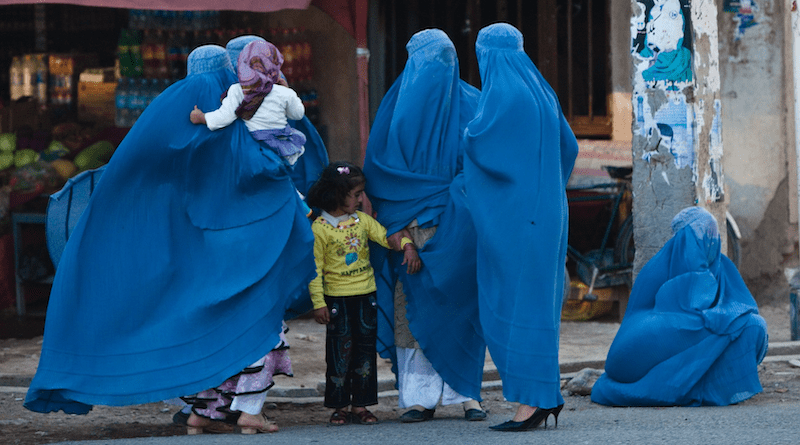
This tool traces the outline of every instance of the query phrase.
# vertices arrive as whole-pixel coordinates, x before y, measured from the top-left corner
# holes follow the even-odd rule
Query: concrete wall
[[[787,151],[793,152],[793,131],[788,112],[792,105],[791,78],[786,76],[787,66],[791,69],[791,57],[786,57],[789,32],[786,22],[788,3],[774,0],[752,0],[750,9],[742,7],[727,11],[720,0],[718,21],[720,46],[720,62],[723,123],[722,130],[725,147],[724,168],[730,212],[738,223],[743,235],[741,272],[751,290],[759,301],[771,299],[776,291],[775,284],[785,288],[785,281],[781,278],[783,255],[793,251],[794,239],[789,213],[790,205],[788,187],[790,175],[793,183],[796,173],[787,170]]]
[[[610,5],[608,30],[610,30],[609,43],[611,54],[609,55],[611,70],[611,93],[609,99],[610,109],[612,116],[612,141],[631,141],[632,137],[631,127],[633,111],[632,102],[632,69],[630,53],[631,43],[630,25],[631,7],[631,0],[611,0]]]

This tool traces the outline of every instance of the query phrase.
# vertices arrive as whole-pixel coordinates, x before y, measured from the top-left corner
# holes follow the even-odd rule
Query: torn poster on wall
[[[725,0],[723,4],[724,12],[735,13],[734,20],[738,24],[734,35],[734,40],[739,40],[744,36],[745,30],[758,24],[758,23],[755,19],[755,12],[758,11],[758,7],[754,0]]]
[[[714,115],[712,123],[711,131],[709,135],[709,168],[706,172],[703,179],[703,188],[705,192],[705,197],[707,202],[718,202],[722,200],[724,196],[722,161],[723,150],[721,128],[721,101],[717,98],[714,102]]]
[[[642,159],[651,162],[659,151],[670,153],[677,168],[687,167],[694,171],[694,160],[693,108],[687,104],[686,92],[692,85],[692,30],[689,0],[638,0],[639,12],[632,19],[632,54],[636,68],[634,91],[636,132],[648,140]]]
[[[687,106],[685,96],[681,94],[672,94],[666,103],[654,113],[654,118],[661,137],[661,142],[673,156],[676,168],[694,167],[693,126],[689,123],[693,122],[692,108]]]
[[[636,3],[640,6],[640,16],[633,19],[636,28],[632,44],[632,54],[640,60],[647,62],[647,66],[640,74],[649,87],[675,91],[682,89],[692,81],[692,43],[690,6],[688,0],[641,0]]]

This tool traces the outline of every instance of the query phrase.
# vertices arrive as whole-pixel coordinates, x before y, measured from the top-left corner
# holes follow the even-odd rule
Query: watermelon
[[[13,152],[17,147],[17,137],[15,133],[2,133],[0,136],[0,152]]]

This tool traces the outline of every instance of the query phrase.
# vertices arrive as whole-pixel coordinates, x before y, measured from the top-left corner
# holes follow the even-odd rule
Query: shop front
[[[70,176],[106,163],[118,144],[150,101],[169,85],[185,76],[186,58],[193,48],[207,43],[225,45],[229,39],[246,34],[257,34],[276,44],[285,56],[284,75],[306,104],[306,114],[322,136],[331,158],[361,162],[368,134],[366,23],[366,0],[309,0],[229,1],[221,11],[218,3],[209,0],[191,1],[73,1],[42,4],[24,1],[0,1],[0,35],[4,34],[0,48],[0,200],[0,310],[14,307],[17,294],[24,293],[22,313],[43,312],[54,269],[43,246],[43,215],[46,210],[48,194],[58,190]]]

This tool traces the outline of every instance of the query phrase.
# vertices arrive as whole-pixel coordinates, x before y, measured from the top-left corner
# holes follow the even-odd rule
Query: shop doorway
[[[577,137],[606,139],[611,137],[611,117],[608,100],[610,81],[608,10],[609,0],[540,0],[535,2],[519,0],[482,1],[478,0],[448,0],[433,2],[422,0],[371,0],[369,31],[370,53],[370,107],[373,118],[382,97],[402,70],[407,58],[405,44],[416,31],[430,27],[440,28],[448,34],[455,44],[459,57],[462,79],[476,86],[480,86],[478,67],[474,54],[474,44],[477,33],[482,27],[500,21],[509,22],[521,30],[525,37],[525,50],[557,93],[564,111]]]

